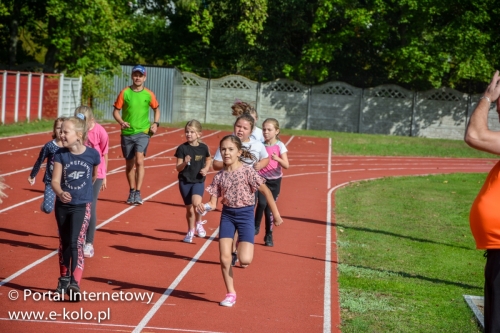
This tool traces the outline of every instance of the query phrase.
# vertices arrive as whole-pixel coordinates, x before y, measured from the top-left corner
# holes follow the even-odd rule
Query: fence
[[[265,83],[256,82],[237,75],[231,75],[216,79],[207,79],[184,71],[182,79],[182,96],[180,106],[174,116],[175,121],[185,121],[195,118],[208,123],[233,124],[230,107],[236,98],[253,103],[258,111],[260,121],[270,117],[276,118],[284,128],[323,130],[350,132],[455,139],[462,139],[468,119],[479,99],[480,95],[470,95],[448,88],[434,89],[424,92],[412,92],[396,85],[384,85],[367,89],[357,88],[343,82],[330,82],[316,86],[307,86],[295,81],[283,79]],[[493,130],[500,130],[498,115],[492,108],[489,115],[489,124]]]
[[[1,124],[7,124],[22,121],[30,121],[33,119],[38,119],[47,118],[52,119],[58,116],[67,116],[73,113],[73,111],[81,102],[82,78],[67,78],[62,74],[50,74],[2,71],[0,86]]]

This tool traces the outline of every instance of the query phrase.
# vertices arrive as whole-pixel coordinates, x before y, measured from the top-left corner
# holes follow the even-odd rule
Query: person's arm
[[[59,198],[63,203],[67,203],[71,201],[71,194],[62,190],[61,186],[62,168],[62,164],[58,162],[54,162],[54,169],[53,169],[51,185],[54,192]]]
[[[224,166],[222,158],[220,151],[220,148],[218,148],[214,156],[212,167],[214,171],[218,171],[222,170]]]
[[[107,187],[107,177],[108,163],[108,155],[107,153],[103,155],[105,164],[105,172],[103,180],[101,187],[101,190],[105,190]]]
[[[98,171],[98,165],[94,165],[93,168],[92,183],[93,184],[94,184],[97,178],[98,174],[97,175]]]
[[[159,123],[160,115],[160,111],[159,107],[153,109],[154,113],[154,122],[151,126],[150,128],[153,133],[157,133],[156,132],[158,128],[157,123]]]
[[[39,156],[33,167],[29,177],[28,178],[28,182],[32,185],[36,184],[35,183],[35,178],[38,173],[40,169],[41,165],[46,158],[48,154],[49,149],[48,149],[47,145],[44,145],[40,151]]]
[[[205,166],[200,170],[200,174],[203,174],[201,175],[206,176],[208,173],[210,167],[212,163],[212,158],[213,157],[209,156],[207,158],[206,156]]]
[[[500,155],[500,132],[491,131],[488,127],[488,115],[490,107],[490,103],[496,101],[499,106],[498,98],[500,95],[500,78],[499,71],[496,71],[482,98],[479,101],[471,117],[467,126],[464,141],[473,148],[494,154]]]
[[[215,210],[217,203],[217,196],[213,196],[213,194],[210,198],[210,201],[208,202],[209,206],[210,204],[211,210]],[[203,203],[201,203],[196,206],[196,210],[201,214],[202,214],[205,212],[205,208]]]
[[[119,123],[122,129],[131,127],[129,126],[131,125],[127,122],[124,122],[122,118],[121,117],[120,112],[121,110],[115,107],[113,112],[113,116],[115,120]]]
[[[279,156],[275,153],[273,153],[272,158],[278,162],[284,169],[288,169],[289,167],[289,162],[287,157],[287,153],[285,153],[279,154],[282,156]]]
[[[269,157],[267,157],[260,160],[253,165],[254,169],[257,171],[261,170],[261,169],[266,167],[269,163]]]
[[[264,195],[270,208],[273,215],[274,220],[274,224],[277,226],[282,225],[283,221],[277,208],[277,206],[271,192],[267,186],[264,183],[260,185],[258,189],[260,193]]]
[[[189,155],[186,155],[184,159],[180,158],[177,158],[176,169],[179,173],[180,172],[188,165],[188,163],[190,160],[191,159]]]

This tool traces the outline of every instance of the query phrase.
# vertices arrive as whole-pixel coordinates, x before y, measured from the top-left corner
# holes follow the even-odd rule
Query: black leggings
[[[255,215],[255,228],[259,229],[264,212],[265,212],[265,216],[266,234],[270,233],[272,229],[272,216],[270,208],[264,195],[258,192],[258,200]],[[266,180],[266,185],[271,192],[275,201],[276,201],[278,197],[280,192],[281,182],[281,178],[277,178],[279,179],[274,179]]]
[[[85,236],[89,223],[91,208],[91,203],[77,205],[65,204],[56,199],[55,210],[55,215],[59,232],[59,254],[60,276],[71,276],[71,280],[79,285],[83,272],[84,265],[83,246],[85,242]]]
[[[488,249],[486,255],[487,259],[485,269],[484,301],[484,313],[485,333],[500,332],[500,315],[499,317],[500,309],[500,250],[496,249]]]

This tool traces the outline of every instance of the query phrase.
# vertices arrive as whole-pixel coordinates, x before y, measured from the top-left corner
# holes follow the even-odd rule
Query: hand
[[[282,216],[278,216],[278,217],[274,215],[273,218],[274,216],[274,224],[275,226],[279,226],[284,222],[281,217]]]
[[[204,168],[200,170],[200,174],[203,176],[206,176],[208,172],[208,168]]]
[[[273,152],[272,157],[273,160],[278,161],[279,161],[280,158],[279,157],[276,153],[277,152]]]
[[[104,178],[101,186],[100,191],[104,191],[107,187],[107,185],[106,178]]]
[[[129,128],[130,128],[130,124],[127,122],[123,122],[120,124],[122,129]]]
[[[497,99],[498,101],[498,99],[500,95],[500,75],[498,69],[494,74],[492,79],[490,83],[486,89],[483,96],[487,97],[489,98],[491,102],[493,102],[497,101],[497,107],[498,109],[499,105]]]
[[[263,168],[261,167],[259,162],[255,163],[254,162],[253,168],[257,171],[258,171]]]
[[[190,165],[191,158],[192,157],[188,155],[186,156],[185,157],[184,162],[188,165]]]
[[[150,127],[151,133],[152,131],[154,135],[155,134],[158,128],[156,124],[157,123],[153,123]]]
[[[35,183],[35,178],[28,177],[28,181],[31,185],[32,187]]]
[[[70,193],[68,192],[63,191],[59,196],[60,200],[64,203],[66,203],[70,202],[72,198]]]

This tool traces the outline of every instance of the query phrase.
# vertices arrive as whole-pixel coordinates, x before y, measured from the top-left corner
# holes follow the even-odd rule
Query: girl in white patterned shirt
[[[240,139],[234,135],[228,135],[220,141],[220,150],[225,168],[216,174],[211,184],[205,190],[211,194],[209,205],[211,209],[215,209],[218,197],[222,197],[223,206],[220,223],[219,239],[220,261],[222,273],[227,292],[226,297],[219,305],[231,307],[236,303],[236,293],[233,282],[232,257],[233,237],[237,230],[239,235],[238,258],[242,267],[248,266],[253,259],[254,245],[254,216],[255,194],[257,190],[265,196],[274,217],[274,223],[277,227],[283,222],[271,193],[264,183],[265,181],[253,168],[241,162],[241,158],[253,158],[249,152],[243,147]],[[200,213],[205,213],[204,204],[200,203],[197,208]]]

